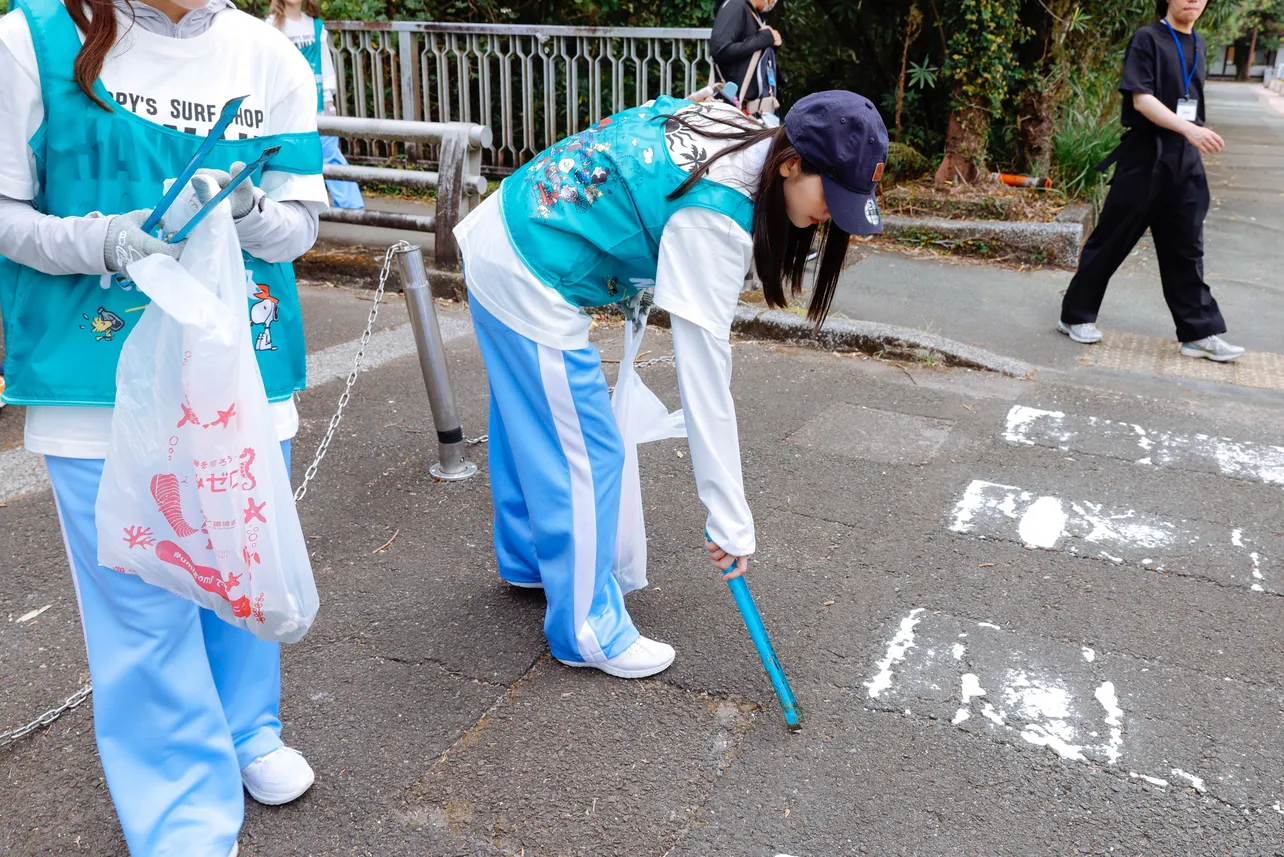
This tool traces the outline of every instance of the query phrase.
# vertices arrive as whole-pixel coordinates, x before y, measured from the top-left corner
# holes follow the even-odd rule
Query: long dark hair
[[[101,73],[106,57],[116,44],[118,33],[118,27],[113,0],[67,0],[66,7],[75,24],[86,36],[74,64],[74,77],[81,90],[95,103],[106,110],[115,109],[94,93],[94,87]]]
[[[669,197],[674,200],[693,188],[718,160],[770,140],[771,144],[760,174],[756,193],[752,233],[754,259],[767,305],[774,308],[787,306],[789,296],[797,296],[802,290],[805,265],[818,229],[822,236],[820,263],[815,277],[807,316],[817,327],[823,322],[829,311],[848,248],[850,235],[830,221],[821,228],[815,225],[799,228],[789,220],[784,197],[785,179],[781,174],[782,167],[798,157],[803,174],[814,174],[818,172],[791,144],[783,126],[768,129],[745,117],[723,117],[704,113],[701,118],[709,122],[696,125],[678,114],[663,117],[698,135],[715,140],[731,141],[729,145],[699,166]],[[784,290],[788,282],[789,294]]]

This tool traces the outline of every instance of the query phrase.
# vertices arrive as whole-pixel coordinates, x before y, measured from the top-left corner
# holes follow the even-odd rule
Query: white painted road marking
[[[866,683],[871,706],[898,711],[918,711],[947,719],[957,727],[975,720],[1005,740],[1015,736],[1027,743],[1049,748],[1065,759],[1117,764],[1122,755],[1124,723],[1114,684],[1100,678],[1101,669],[1076,647],[1047,643],[1048,656],[1018,646],[1012,635],[991,624],[961,620],[917,608],[901,619],[872,680]],[[965,659],[957,655],[958,644],[973,655]]]
[[[1124,655],[1114,664],[1091,648],[997,628],[992,624],[917,608],[888,623],[886,646],[871,658],[873,665],[863,693],[865,708],[951,724],[962,732],[984,735],[998,742],[1051,750],[1065,760],[1103,765],[1119,776],[1175,790],[1190,789],[1239,806],[1265,808],[1279,801],[1284,781],[1261,763],[1263,734],[1238,730],[1243,709],[1205,709],[1194,722],[1180,705],[1173,710],[1173,687],[1183,687],[1206,698],[1211,682],[1194,671],[1185,676],[1164,666],[1156,675],[1144,661]],[[1277,704],[1276,692],[1266,687],[1259,693],[1245,686],[1235,690],[1245,705],[1271,712]],[[1221,735],[1211,748],[1207,736]]]
[[[1186,434],[1146,429],[1138,425],[1088,416],[1080,416],[1014,405],[1007,416],[1003,439],[1014,445],[1039,446],[1113,458],[1145,465],[1212,472],[1231,478],[1260,482],[1270,485],[1284,485],[1284,447],[1199,434]]]
[[[1042,495],[1018,487],[977,480],[968,485],[953,512],[950,529],[958,533],[1020,543],[1026,546],[1131,564],[1157,571],[1178,571],[1250,588],[1254,592],[1267,592],[1266,557],[1255,540],[1245,541],[1244,530],[1204,522],[1184,520],[1177,524],[1131,509],[1113,509],[1091,501],[1074,501]],[[1269,591],[1280,592],[1272,585]]]
[[[888,621],[884,645],[869,656],[871,678],[861,690],[864,708],[942,725],[950,722],[957,731],[1011,745],[1050,750],[1065,760],[1102,766],[1117,776],[1174,790],[1194,791],[1245,809],[1265,810],[1284,798],[1284,778],[1277,763],[1284,727],[1276,723],[1280,694],[1275,686],[1255,686],[1149,661],[1122,653],[1099,653],[1090,647],[996,626],[918,607]],[[956,644],[964,647],[963,657],[956,657]]]
[[[879,673],[867,684],[870,698],[877,699],[891,684],[894,667],[904,659],[906,652],[914,646],[914,629],[919,620],[919,615],[925,611],[921,608],[912,611],[901,623],[899,630],[888,646],[885,658],[879,662]]]
[[[0,503],[16,497],[50,489],[44,459],[20,447],[0,452]],[[352,340],[309,354],[307,360],[309,392],[330,382],[348,377],[360,340]],[[366,348],[362,369],[369,370],[417,353],[410,324],[406,324],[373,334]],[[450,317],[438,316],[443,340],[447,342],[471,335],[472,328],[466,320]]]

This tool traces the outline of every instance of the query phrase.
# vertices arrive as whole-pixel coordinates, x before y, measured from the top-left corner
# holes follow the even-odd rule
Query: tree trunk
[[[1248,52],[1248,60],[1246,64],[1246,70],[1244,80],[1251,79],[1252,68],[1254,61],[1259,30],[1259,26],[1254,26],[1252,30]]]
[[[951,112],[947,133],[945,155],[935,175],[935,181],[942,184],[954,181],[973,183],[982,174],[988,133],[988,114],[981,108],[974,105],[963,105]]]
[[[1049,92],[1032,87],[1023,99],[1019,113],[1018,138],[1022,167],[1030,176],[1043,177],[1050,175],[1055,126],[1056,98]]]
[[[1235,80],[1240,81],[1247,81],[1249,70],[1251,67],[1251,56],[1248,51],[1249,45],[1247,39],[1239,38],[1234,43],[1234,60],[1236,68]]]
[[[908,61],[908,55],[911,43],[917,38],[922,22],[922,15],[915,2],[910,8],[907,19],[900,71],[897,87],[894,129],[894,140],[899,142],[902,129],[902,118]]]

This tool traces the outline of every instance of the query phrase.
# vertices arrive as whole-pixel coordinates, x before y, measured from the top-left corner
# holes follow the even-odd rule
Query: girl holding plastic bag
[[[317,111],[328,115],[336,115],[337,78],[333,58],[329,49],[330,36],[325,28],[318,0],[273,0],[267,22],[282,31],[301,52],[313,70],[317,86]],[[364,203],[358,184],[350,181],[327,180],[326,185],[335,208],[364,209]],[[348,165],[337,137],[322,136],[324,165]]]
[[[616,569],[622,481],[637,477],[627,444],[682,433],[638,388],[629,366],[622,366],[620,385],[631,388],[628,411],[638,406],[653,415],[641,423],[619,413],[630,438],[622,440],[584,308],[628,300],[629,340],[624,362],[635,356],[644,313],[637,293],[653,285],[655,305],[669,311],[687,434],[700,498],[708,510],[709,556],[719,569],[743,573],[756,546],[752,517],[744,494],[731,377],[730,328],[747,269],[754,260],[768,303],[778,307],[801,288],[806,258],[818,230],[824,242],[808,316],[818,324],[826,316],[850,236],[880,231],[874,192],[886,159],[887,133],[871,102],[848,91],[816,93],[795,104],[781,128],[767,128],[730,107],[667,98],[609,117],[591,129],[556,144],[518,171],[457,227],[475,327],[490,381],[490,472],[495,509],[495,542],[500,576],[517,587],[544,587],[548,604],[545,627],[552,654],[567,666],[592,667],[618,677],[644,677],[665,670],[676,656],[671,646],[640,636],[625,608]],[[634,570],[625,580],[630,589],[641,581]]]
[[[169,179],[178,174],[218,119],[218,105],[248,94],[235,120],[209,158],[205,182],[223,183],[270,144],[282,148],[253,186],[246,182],[229,200],[250,275],[244,311],[269,298],[273,303],[270,345],[255,354],[285,456],[299,423],[292,396],[304,383],[305,354],[300,309],[290,262],[312,246],[326,201],[316,123],[316,85],[306,62],[273,28],[235,9],[230,0],[17,0],[0,26],[0,294],[5,326],[7,403],[27,406],[26,448],[45,456],[75,581],[94,688],[94,724],[101,761],[131,855],[234,855],[244,811],[243,786],[264,803],[283,803],[304,793],[314,773],[280,738],[280,647],[218,620],[213,613],[130,575],[99,567],[95,504],[108,446],[119,354],[148,301],[111,276],[155,252],[177,257],[182,248],[165,244],[139,228]]]

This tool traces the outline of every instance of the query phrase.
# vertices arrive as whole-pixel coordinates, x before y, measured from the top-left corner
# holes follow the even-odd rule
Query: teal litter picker
[[[801,731],[801,719],[793,692],[768,635],[745,578],[741,575],[727,582],[753,642],[780,702],[787,727],[791,733]],[[736,568],[736,562],[727,569],[728,573]],[[706,530],[705,537],[712,542]]]

